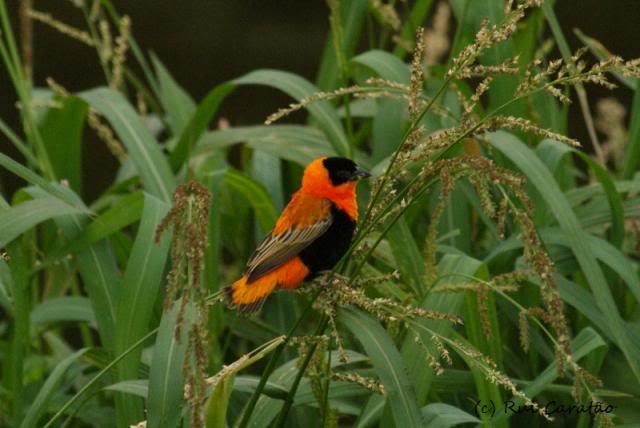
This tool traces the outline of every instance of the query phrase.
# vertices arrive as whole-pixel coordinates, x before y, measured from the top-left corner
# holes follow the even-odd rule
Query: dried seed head
[[[115,47],[113,51],[112,62],[112,73],[110,87],[117,89],[121,87],[123,82],[123,69],[126,59],[126,55],[129,48],[128,40],[130,35],[131,27],[131,21],[129,17],[125,15],[121,19],[119,23],[119,34],[115,41]]]
[[[423,87],[423,80],[424,76],[423,71],[423,62],[425,45],[424,44],[424,29],[420,26],[416,31],[416,45],[414,49],[412,62],[411,65],[411,77],[409,93],[409,115],[412,120],[416,119],[419,113],[419,102]]]
[[[110,127],[101,120],[97,111],[93,107],[89,107],[87,118],[87,122],[90,128],[94,130],[99,139],[103,141],[111,153],[122,163],[123,163],[127,160],[128,156],[122,144],[114,135]],[[47,81],[48,86],[59,96],[64,98],[70,96],[70,93],[63,86],[56,82],[53,78],[49,77]]]
[[[424,35],[425,53],[425,63],[430,66],[438,63],[447,52],[450,46],[449,35],[449,24],[451,12],[448,2],[440,1],[437,6],[434,15],[432,28],[427,30]]]
[[[350,372],[333,372],[331,375],[331,379],[336,381],[340,381],[354,383],[362,386],[372,392],[377,393],[381,395],[385,395],[385,391],[384,387],[381,382],[374,379],[363,376],[356,373]]]
[[[595,127],[607,137],[602,146],[603,154],[606,160],[611,160],[616,166],[620,167],[624,159],[625,146],[628,136],[625,121],[626,110],[624,106],[614,98],[605,98],[598,101],[596,105],[596,110]]]
[[[54,18],[48,13],[40,12],[30,8],[27,13],[30,18],[41,23],[45,24],[63,34],[88,46],[93,47],[95,43],[91,36],[87,32],[80,30]]]
[[[179,338],[184,327],[184,314],[189,301],[193,304],[197,313],[196,319],[191,325],[187,333],[188,343],[183,368],[183,376],[187,382],[185,394],[191,408],[191,425],[195,427],[204,427],[203,405],[206,399],[204,377],[208,364],[207,346],[208,342],[208,316],[209,310],[206,290],[202,283],[201,276],[204,266],[204,253],[208,244],[209,207],[211,195],[207,189],[195,181],[177,187],[174,196],[174,205],[156,229],[156,242],[159,242],[163,233],[172,227],[171,255],[172,267],[167,277],[168,285],[164,308],[169,309],[179,298],[179,306],[176,325],[176,337]]]
[[[390,28],[396,31],[400,29],[401,23],[400,17],[395,9],[392,4],[385,3],[381,0],[370,0],[370,6],[371,10],[376,18],[382,25]]]

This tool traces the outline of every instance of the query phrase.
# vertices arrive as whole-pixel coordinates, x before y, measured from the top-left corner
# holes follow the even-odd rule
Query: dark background
[[[229,0],[204,1],[114,0],[119,13],[129,15],[133,23],[132,30],[141,48],[155,52],[180,84],[198,101],[215,85],[259,68],[276,68],[296,73],[314,81],[328,31],[328,8],[323,0]],[[640,0],[558,0],[556,10],[559,20],[574,49],[581,45],[571,30],[577,28],[599,40],[613,52],[627,58],[640,57]],[[73,92],[105,84],[95,51],[37,22],[34,26],[34,76],[36,85],[44,85],[46,77],[52,76]],[[224,102],[220,113],[234,125],[262,122],[267,114],[291,101],[275,90],[251,87],[238,89]],[[110,182],[117,164],[101,142],[88,140],[84,146],[85,196],[91,199]],[[62,21],[84,28],[81,13],[66,0],[34,0],[34,9],[48,12]],[[15,95],[5,70],[0,69],[0,116],[18,130]],[[588,86],[591,105],[600,97],[614,95],[629,108],[632,94],[627,90],[619,89],[612,93]],[[588,141],[578,106],[575,102],[571,108],[571,135],[584,142]],[[18,157],[14,149],[4,138],[0,138],[1,152]],[[16,184],[2,171],[5,198]],[[17,0],[8,0],[11,11],[16,18]],[[14,29],[18,19],[13,19]]]

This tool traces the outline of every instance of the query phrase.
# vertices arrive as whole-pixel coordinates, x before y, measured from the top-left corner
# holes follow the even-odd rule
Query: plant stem
[[[141,338],[113,360],[79,390],[74,396],[69,399],[47,423],[43,428],[50,428],[54,422],[67,411],[72,404],[76,401],[91,387],[111,369],[132,352],[158,332],[158,328],[155,328]]]
[[[21,117],[24,131],[28,138],[29,142],[35,146],[39,162],[39,166],[46,178],[51,181],[56,179],[55,173],[47,153],[46,148],[33,114],[31,102],[31,83],[26,78],[23,71],[23,67],[17,47],[12,28],[9,20],[5,0],[0,0],[0,55],[10,76],[18,97],[21,107]],[[1,38],[4,34],[4,40]]]
[[[293,403],[298,386],[304,374],[317,347],[318,343],[316,341],[311,347],[306,355],[300,368],[299,368],[293,383],[286,398],[277,420],[273,426],[277,428],[283,427],[285,423],[287,415]],[[328,316],[323,315],[319,323],[314,336],[322,335],[328,324]]]
[[[329,336],[328,346],[327,351],[327,360],[325,386],[323,390],[323,402],[319,404],[321,404],[322,412],[321,414],[325,421],[326,422],[328,416],[330,411],[329,400],[329,392],[331,380],[331,353],[332,355],[331,346],[331,336]],[[327,426],[325,422],[322,426]]]
[[[290,339],[308,313],[309,313],[312,306],[322,290],[320,288],[313,296],[300,315],[287,333],[284,342],[275,349],[261,376],[259,383],[246,406],[241,420],[237,428],[245,428],[247,425],[254,410],[258,400],[265,386],[268,379],[275,368],[276,363]]]
[[[29,15],[29,12],[32,7],[32,0],[20,0],[19,12],[21,43],[24,75],[26,80],[31,84],[33,71],[33,22]]]
[[[96,28],[95,24],[90,15],[90,11],[88,5],[83,3],[81,9],[88,29],[95,44],[97,56],[107,83],[111,83],[111,72],[108,64],[102,52],[103,47],[102,46],[103,42]]]

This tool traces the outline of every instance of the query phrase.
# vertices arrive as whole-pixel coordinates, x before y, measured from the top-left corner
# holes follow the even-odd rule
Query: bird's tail
[[[226,298],[230,306],[235,307],[241,312],[245,314],[249,314],[259,310],[268,296],[275,288],[276,282],[267,275],[259,279],[248,284],[246,276],[243,276],[232,284],[224,288]]]

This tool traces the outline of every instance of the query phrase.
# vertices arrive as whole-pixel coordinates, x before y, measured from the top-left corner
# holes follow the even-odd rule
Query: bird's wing
[[[313,223],[302,227],[294,224],[289,228],[277,234],[273,232],[268,235],[257,248],[247,264],[245,275],[247,275],[247,283],[250,283],[265,274],[289,260],[298,254],[324,233],[329,228],[333,221],[333,217],[330,212],[322,218],[318,219]]]

